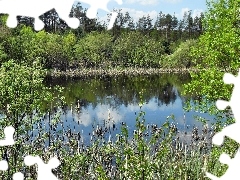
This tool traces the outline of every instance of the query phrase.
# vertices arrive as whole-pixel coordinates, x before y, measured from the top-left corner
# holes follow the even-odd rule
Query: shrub
[[[119,64],[125,67],[133,66],[138,67],[143,67],[147,65],[151,67],[155,67],[158,66],[164,52],[161,42],[157,42],[157,41],[147,36],[143,36],[140,32],[128,32],[130,33],[126,33],[122,34],[120,38],[118,38],[114,44],[113,51],[113,60],[115,64]]]
[[[169,55],[167,55],[164,59],[163,65],[166,67],[177,67],[184,68],[182,67],[188,68],[194,65],[193,60],[193,58],[190,52],[191,52],[192,47],[197,45],[197,40],[195,40],[191,39],[181,43],[178,48],[177,48],[173,54]]]
[[[104,64],[102,63],[105,62],[111,57],[112,49],[112,37],[107,33],[91,32],[83,38],[78,41],[74,48],[75,48],[75,58],[79,61],[85,64],[83,65],[89,67],[98,67]]]

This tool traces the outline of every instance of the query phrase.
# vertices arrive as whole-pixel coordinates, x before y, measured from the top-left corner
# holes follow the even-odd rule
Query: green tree
[[[233,0],[222,0],[218,2],[212,1],[208,1],[208,10],[204,16],[203,27],[205,31],[202,36],[200,36],[198,45],[193,48],[192,55],[197,66],[200,72],[197,73],[191,72],[192,82],[185,86],[185,91],[199,97],[195,102],[198,106],[198,111],[208,112],[216,116],[216,123],[220,129],[222,128],[224,123],[223,119],[227,119],[229,123],[232,119],[231,112],[227,109],[221,112],[216,108],[215,103],[217,99],[229,100],[233,86],[224,84],[222,79],[225,72],[236,74],[239,67],[240,60],[239,45],[240,42],[238,33],[239,29],[235,24],[239,19],[238,15],[239,13],[239,6],[240,4]]]
[[[175,41],[178,39],[177,34],[176,28],[178,27],[178,20],[176,16],[175,17],[175,12],[174,15],[172,17],[172,21],[170,22],[172,22],[171,26],[172,36],[172,40]]]
[[[204,32],[200,37],[198,47],[195,47],[192,54],[195,59],[195,62],[198,63],[199,73],[191,73],[192,81],[185,86],[185,91],[196,95],[202,100],[196,100],[195,103],[198,104],[198,111],[211,113],[216,116],[216,121],[215,126],[217,127],[216,131],[219,131],[225,123],[223,120],[226,119],[228,124],[229,123],[233,122],[233,118],[229,109],[222,111],[218,110],[215,105],[216,100],[221,99],[229,101],[233,85],[224,84],[222,79],[225,72],[236,74],[240,66],[240,39],[238,23],[239,21],[239,17],[240,1],[232,0],[224,0],[214,1],[212,0],[207,2],[208,9],[204,16],[203,24]],[[216,170],[216,162],[222,151],[224,151],[231,155],[235,154],[237,147],[235,142],[226,139],[225,143],[223,147],[213,147],[208,162],[208,169],[214,174],[213,170]],[[216,175],[219,176],[219,170],[217,170]]]
[[[188,31],[188,38],[191,38],[192,36],[193,24],[192,11],[190,11],[192,10],[188,11],[187,20],[187,24],[186,28]]]
[[[102,33],[96,32],[91,32],[83,38],[79,40],[75,46],[74,45],[75,58],[85,67],[96,67],[94,68],[100,67],[107,62],[110,62],[108,58],[109,58],[112,52],[111,48],[112,46],[112,37],[108,33],[100,32]]]
[[[196,46],[197,42],[197,40],[190,39],[185,42],[182,42],[179,46],[173,53],[173,54],[168,55],[164,60],[165,60],[164,65],[167,67],[182,68],[186,68],[193,67],[195,64],[192,63],[193,58],[190,53],[189,53],[194,46]]]
[[[168,13],[165,17],[164,23],[166,36],[166,40],[170,39],[169,38],[169,34],[172,27],[172,16],[169,14]]]
[[[135,25],[133,19],[130,15],[129,12],[126,12],[125,15],[126,23],[127,23],[126,27],[127,31],[130,31],[135,29]]]
[[[126,67],[148,67],[146,66],[154,67],[158,67],[161,62],[162,58],[164,54],[164,50],[161,42],[157,41],[153,38],[150,37],[146,35],[143,35],[139,32],[135,32],[131,32],[122,34],[120,38],[119,38],[114,42],[113,51],[113,59],[116,64]]]
[[[161,11],[160,11],[157,17],[157,19],[154,26],[159,32],[159,36],[163,37],[161,36],[163,36],[162,32],[163,34],[164,24],[165,14]]]
[[[199,38],[199,42],[197,47],[193,49],[193,55],[198,66],[201,71],[200,75],[193,75],[192,90],[197,86],[201,87],[197,93],[206,95],[209,99],[224,98],[229,98],[229,94],[225,90],[225,94],[223,91],[225,89],[221,86],[227,86],[223,84],[222,79],[224,72],[235,73],[240,66],[240,50],[239,52],[240,44],[240,40],[239,29],[235,23],[240,20],[238,16],[240,4],[239,1],[229,0],[221,0],[216,2],[214,1],[208,1],[208,10],[205,14],[205,17],[203,23],[205,30],[204,34]],[[202,81],[198,81],[198,77],[202,79]],[[211,79],[211,83],[209,83],[209,79]]]

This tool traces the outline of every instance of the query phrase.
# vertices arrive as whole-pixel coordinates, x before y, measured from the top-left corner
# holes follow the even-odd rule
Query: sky
[[[144,15],[148,16],[148,13],[155,22],[156,18],[160,11],[161,11],[166,14],[168,13],[172,15],[175,13],[175,15],[178,19],[182,18],[185,11],[193,10],[192,11],[193,17],[194,17],[207,9],[206,4],[206,0],[122,0],[124,4],[120,5],[119,6],[115,0],[111,0],[108,4],[108,8],[110,11],[114,8],[118,9],[122,9],[123,14],[128,11],[135,21],[135,22],[139,20],[138,19]],[[105,21],[107,20],[107,12],[100,10],[98,12],[98,16],[100,20]],[[81,3],[84,8],[88,8],[89,6],[85,4]]]

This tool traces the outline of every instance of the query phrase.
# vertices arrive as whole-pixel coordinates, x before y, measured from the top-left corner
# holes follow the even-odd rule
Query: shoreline
[[[97,76],[112,76],[127,75],[131,76],[144,75],[153,75],[165,73],[188,73],[191,71],[195,72],[200,71],[196,68],[170,68],[172,69],[166,68],[125,68],[121,69],[117,68],[107,69],[90,69],[82,68],[84,69],[69,70],[63,71],[55,70],[51,70],[47,72],[47,76],[49,76],[55,78],[63,77],[76,78],[86,77]]]

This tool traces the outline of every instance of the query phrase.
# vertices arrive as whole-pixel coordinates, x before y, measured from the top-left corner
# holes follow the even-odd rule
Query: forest
[[[192,11],[186,12],[182,18],[178,19],[175,15],[161,13],[160,11],[155,23],[149,15],[139,18],[136,24],[128,12],[122,13],[121,9],[115,11],[119,13],[112,29],[108,31],[106,26],[109,22],[102,22],[98,19],[91,19],[87,18],[86,13],[87,9],[82,7],[80,2],[72,7],[70,17],[77,17],[80,21],[80,26],[76,29],[70,29],[64,21],[60,19],[54,9],[43,14],[40,18],[45,24],[44,30],[36,33],[33,28],[34,23],[34,18],[17,16],[19,26],[15,29],[9,29],[6,25],[7,15],[1,15],[0,25],[1,29],[0,38],[0,58],[2,62],[12,59],[20,63],[26,63],[30,66],[33,61],[39,60],[44,68],[58,70],[62,71],[85,68],[90,69],[94,68],[97,69],[123,68],[131,67],[138,68],[189,68],[195,66],[189,54],[190,48],[196,44],[198,38],[204,31],[202,21],[204,17],[203,12],[200,16],[193,17]]]

